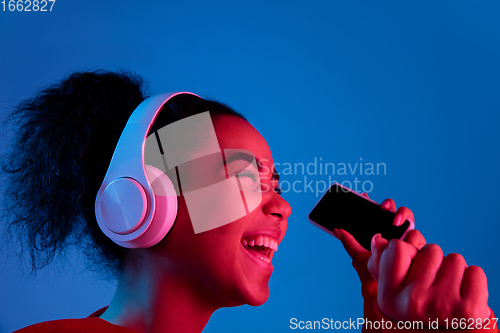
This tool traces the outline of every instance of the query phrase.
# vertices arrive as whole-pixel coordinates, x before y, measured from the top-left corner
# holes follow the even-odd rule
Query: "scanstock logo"
[[[164,172],[170,179],[174,185],[176,193],[159,193],[155,191],[155,195],[183,195],[185,200],[195,233],[201,233],[230,223],[246,215],[258,207],[262,200],[259,175],[254,154],[248,150],[236,149],[226,149],[222,151],[219,145],[209,111],[185,118],[163,127],[149,135],[145,143],[144,156],[144,165],[150,165]],[[155,180],[160,179],[148,173],[149,182],[154,186]]]

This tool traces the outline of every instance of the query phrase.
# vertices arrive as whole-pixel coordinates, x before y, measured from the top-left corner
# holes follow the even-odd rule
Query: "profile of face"
[[[182,191],[178,198],[178,212],[176,220],[171,230],[161,242],[148,250],[153,254],[156,266],[160,273],[178,275],[196,295],[201,295],[209,303],[218,307],[238,306],[243,304],[262,305],[269,297],[269,279],[273,271],[272,258],[287,229],[287,219],[291,212],[291,206],[277,193],[278,185],[278,178],[273,166],[273,160],[269,146],[259,132],[244,119],[233,116],[219,116],[212,122],[220,149],[224,154],[224,163],[211,162],[209,158],[185,168],[179,175]],[[235,209],[224,196],[230,196],[239,200],[246,197],[246,213],[241,217],[229,223],[197,232],[193,226],[193,211],[187,189],[197,187],[206,180],[208,174],[216,178],[224,179],[234,177],[238,178],[239,189],[238,193],[220,193],[211,200],[211,212],[222,219],[228,217],[228,212]]]

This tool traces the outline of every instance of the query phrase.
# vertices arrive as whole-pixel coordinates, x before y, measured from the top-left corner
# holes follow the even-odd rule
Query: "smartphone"
[[[400,239],[408,232],[414,228],[414,221],[408,219],[399,226],[394,226],[393,221],[395,217],[395,213],[390,211],[386,211],[381,208],[379,204],[338,183],[334,183],[324,194],[309,214],[308,219],[311,223],[323,230],[333,235],[333,229],[337,228],[346,230],[366,249],[370,252],[371,246],[371,239],[375,234],[380,233],[382,237],[388,240],[393,239]]]

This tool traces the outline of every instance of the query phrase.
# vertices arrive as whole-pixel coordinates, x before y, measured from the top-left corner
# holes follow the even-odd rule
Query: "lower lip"
[[[250,250],[248,250],[244,247],[246,246],[241,245],[243,249],[251,259],[263,268],[268,270],[272,272],[273,271],[273,267],[272,263],[268,263],[262,260],[250,252]]]

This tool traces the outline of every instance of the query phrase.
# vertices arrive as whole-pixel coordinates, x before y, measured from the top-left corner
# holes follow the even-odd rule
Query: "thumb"
[[[346,251],[353,260],[361,255],[369,252],[359,244],[355,238],[348,232],[342,229],[335,228],[333,231],[334,235],[341,241]]]
[[[342,229],[334,229],[334,233],[336,236],[342,243],[346,251],[352,259],[352,264],[358,274],[359,277],[362,284],[362,295],[365,301],[371,299],[371,305],[376,300],[377,290],[377,284],[368,270],[367,263],[371,255],[371,252],[362,247],[350,233]]]

